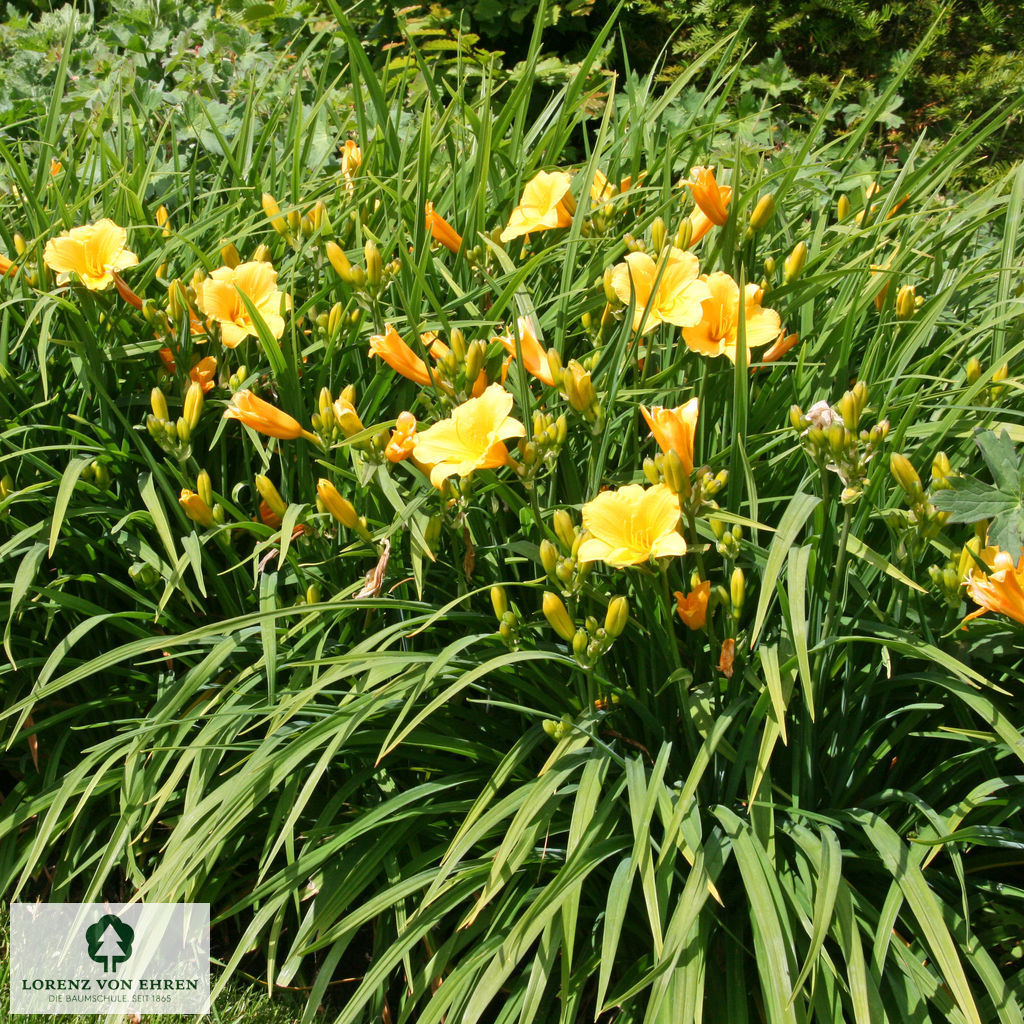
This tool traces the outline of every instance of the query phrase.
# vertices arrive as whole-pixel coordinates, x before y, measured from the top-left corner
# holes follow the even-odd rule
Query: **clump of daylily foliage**
[[[726,146],[689,98],[677,108],[631,86],[596,129],[582,73],[531,127],[524,92],[468,94],[408,56],[366,96],[353,69],[353,106],[309,127],[287,119],[290,160],[253,171],[272,141],[243,138],[216,167],[197,162],[169,194],[131,160],[95,187],[81,152],[50,152],[3,197],[0,344],[5,425],[0,507],[9,608],[5,636],[9,760],[18,798],[0,803],[0,872],[17,896],[202,899],[227,923],[228,973],[258,949],[277,983],[310,991],[310,1015],[339,991],[339,1020],[768,1020],[774,1023],[1019,1019],[1018,869],[1021,724],[1018,695],[1024,596],[1020,388],[1019,178],[972,195],[946,196],[949,170],[1000,124],[991,119],[900,166],[863,164],[853,136],[844,149]],[[436,110],[440,82],[458,98]]]

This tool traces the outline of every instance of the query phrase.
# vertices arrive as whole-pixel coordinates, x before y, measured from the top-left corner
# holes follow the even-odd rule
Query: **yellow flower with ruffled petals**
[[[578,560],[584,562],[602,560],[615,568],[644,563],[653,558],[683,555],[687,549],[684,538],[677,532],[680,514],[679,499],[664,483],[648,488],[632,484],[613,491],[603,491],[582,508],[583,525],[588,536],[579,547]]]
[[[291,298],[277,289],[277,274],[271,264],[259,261],[238,264],[235,268],[223,266],[213,271],[210,276],[195,284],[197,306],[210,321],[219,325],[223,344],[229,348],[234,348],[246,338],[258,334],[254,321],[241,296],[245,295],[256,309],[274,338],[282,338],[285,325],[282,310],[291,309]]]
[[[735,363],[740,316],[739,286],[728,273],[716,272],[707,277],[706,281],[711,296],[704,304],[700,322],[684,328],[682,334],[688,348],[703,355],[710,356],[725,355]],[[744,316],[746,347],[750,349],[774,342],[778,338],[781,327],[781,320],[778,313],[770,309],[763,309],[760,304],[762,293],[756,284],[747,284]]]
[[[1024,547],[1015,568],[1012,557],[1008,552],[1000,550],[992,556],[993,548],[986,548],[979,555],[990,567],[988,572],[973,567],[967,574],[967,591],[972,600],[982,607],[965,617],[965,622],[990,611],[1003,614],[1024,625]]]
[[[541,171],[525,186],[519,205],[512,212],[508,224],[499,237],[503,243],[528,233],[569,226],[572,222],[571,199],[568,195],[571,181],[569,175],[560,171],[550,173]]]
[[[93,224],[76,227],[48,241],[44,249],[43,258],[45,264],[57,273],[57,284],[67,284],[74,273],[88,290],[104,290],[114,283],[113,274],[138,264],[138,257],[126,247],[127,231],[110,220],[105,218]]]
[[[471,398],[454,409],[450,417],[417,434],[412,454],[420,462],[433,465],[430,475],[431,483],[439,488],[450,475],[466,476],[480,468],[498,468],[508,461],[508,452],[504,441],[510,438],[523,437],[526,432],[523,424],[509,415],[513,405],[513,397],[499,384],[491,384],[479,398]]]
[[[647,253],[633,252],[626,255],[625,262],[616,266],[613,270],[611,282],[613,290],[622,302],[628,304],[631,298],[634,304],[633,329],[643,335],[664,322],[680,327],[689,327],[699,323],[703,314],[702,302],[711,295],[707,283],[699,278],[699,260],[692,254],[671,246],[657,263]]]

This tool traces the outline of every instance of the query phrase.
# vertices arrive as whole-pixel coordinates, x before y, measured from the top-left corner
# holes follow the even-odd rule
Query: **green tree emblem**
[[[87,929],[85,934],[88,945],[88,955],[94,961],[102,964],[105,972],[116,972],[116,965],[124,962],[131,956],[135,930],[115,916],[109,914],[102,917],[94,924]]]

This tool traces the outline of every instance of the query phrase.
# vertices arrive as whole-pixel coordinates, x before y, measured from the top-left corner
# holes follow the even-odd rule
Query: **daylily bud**
[[[554,577],[559,559],[558,551],[553,543],[546,539],[541,541],[539,548],[539,554],[542,565],[549,576]]]
[[[755,232],[759,231],[767,225],[773,215],[775,206],[774,194],[766,194],[760,197],[749,220],[749,226],[751,230]]]
[[[839,221],[843,221],[849,214],[851,205],[848,196],[844,194],[837,200],[837,217]]]
[[[275,514],[283,517],[287,510],[287,505],[270,479],[263,475],[256,475],[255,482],[259,494]]]
[[[952,475],[952,468],[948,457],[944,451],[940,451],[935,455],[932,465],[932,474],[931,485],[933,489],[942,489],[950,486],[947,482],[948,478]]]
[[[268,245],[262,243],[257,246],[253,253],[252,260],[255,262],[271,262],[272,254]]]
[[[507,597],[504,587],[495,585],[490,588],[490,598],[495,617],[500,621],[509,609]]]
[[[735,619],[739,619],[745,598],[745,577],[742,569],[737,566],[733,571],[730,581],[730,596],[732,608],[732,614]]]
[[[604,622],[604,628],[608,636],[612,639],[617,638],[624,630],[628,622],[629,614],[629,602],[625,596],[616,595],[609,602]]]
[[[603,288],[606,299],[606,302],[613,304],[621,304],[621,300],[619,300],[612,283],[613,281],[614,268],[610,266],[605,268],[602,280]]]
[[[665,246],[667,233],[667,227],[664,220],[659,215],[652,223],[651,227],[652,249],[653,253],[660,253]]]
[[[208,472],[205,469],[200,471],[197,477],[197,493],[206,505],[212,507],[214,503],[211,480]]]
[[[16,232],[13,237],[13,242],[15,250],[18,256],[24,256],[27,250],[27,244],[25,238],[20,232]]]
[[[689,476],[678,453],[673,448],[663,455],[662,468],[665,480],[671,490],[678,495],[689,493]]]
[[[563,509],[559,509],[554,512],[552,520],[553,529],[558,539],[566,551],[572,551],[573,547],[577,540],[577,534],[571,517],[568,512]]]
[[[784,280],[787,284],[796,279],[802,271],[805,264],[808,252],[807,246],[802,240],[794,248],[786,260],[784,266]]]
[[[453,328],[449,333],[449,347],[454,354],[458,362],[464,362],[466,357],[466,346],[464,334],[460,328]],[[367,261],[369,268],[369,258]]]
[[[182,489],[178,500],[188,518],[202,526],[208,528],[216,526],[212,511],[199,495],[187,489]]]
[[[899,453],[891,453],[890,458],[890,471],[897,482],[914,503],[923,499],[923,489],[919,476],[907,458]]]
[[[465,375],[467,382],[471,385],[476,381],[483,367],[486,355],[486,344],[480,340],[476,340],[467,347],[465,359]]]
[[[355,508],[348,500],[341,496],[333,484],[325,478],[320,478],[317,484],[317,490],[318,496],[329,513],[340,523],[356,533],[364,540],[371,540],[371,536],[365,524],[356,512]]]
[[[280,207],[273,197],[268,193],[263,193],[261,202],[264,212],[270,221],[273,227],[280,235],[288,235],[288,226],[286,221],[281,215]]]
[[[168,286],[168,313],[172,322],[180,325],[188,315],[188,298],[184,283],[179,279],[174,279]]]
[[[170,418],[165,395],[163,391],[158,387],[154,387],[151,391],[151,407],[153,415],[157,420],[166,421]]]
[[[327,329],[328,336],[333,339],[337,334],[341,324],[344,310],[341,302],[336,302],[328,314]]]
[[[916,309],[916,293],[913,285],[904,285],[899,289],[896,300],[896,314],[898,319],[903,320],[909,320],[913,315]]]
[[[222,262],[228,267],[233,269],[241,263],[241,257],[236,247],[233,243],[229,242],[223,245],[220,251]]]
[[[1009,370],[1008,363],[1003,363],[993,374],[992,379],[993,383],[1000,383],[1008,377]]]
[[[203,388],[199,382],[193,381],[187,390],[184,402],[184,417],[189,425],[190,431],[195,429],[198,424],[203,405]]]
[[[564,604],[558,596],[551,592],[545,590],[542,600],[542,610],[545,617],[551,626],[560,637],[567,642],[572,643],[576,634],[576,630]]]
[[[977,357],[971,356],[966,364],[966,378],[969,385],[975,384],[982,374],[982,365]]]
[[[379,250],[371,238],[364,244],[364,254],[366,266],[366,279],[370,287],[375,290],[380,287],[383,277],[383,265]]]
[[[652,486],[656,486],[662,482],[661,472],[659,468],[659,460],[651,457],[645,457],[642,467],[645,476]]]
[[[183,417],[179,417],[176,422],[176,434],[178,439],[184,443],[189,441],[191,436],[191,429],[187,420]]]
[[[688,218],[684,218],[677,230],[674,241],[675,248],[685,251],[689,246],[692,238],[693,230],[693,222]]]
[[[563,372],[562,362],[560,354],[555,348],[549,348],[546,352],[546,357],[550,374],[553,380],[557,381],[561,379]]]
[[[157,226],[161,228],[163,237],[169,237],[170,233],[169,222],[169,214],[166,206],[162,205],[157,208],[155,216]]]
[[[791,425],[795,430],[802,431],[807,429],[808,423],[800,406],[794,404],[790,408],[790,419]]]
[[[318,200],[308,214],[310,225],[313,231],[324,229],[330,230],[330,223],[327,208],[323,200]]]

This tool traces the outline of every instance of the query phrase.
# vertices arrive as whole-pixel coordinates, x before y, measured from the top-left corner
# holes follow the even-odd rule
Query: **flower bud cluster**
[[[582,531],[573,522],[568,512],[559,508],[553,515],[552,528],[559,542],[557,545],[546,538],[541,541],[539,552],[540,561],[551,582],[556,585],[564,596],[569,597],[578,593],[590,572],[592,563],[580,563],[577,558],[578,552],[584,538]]]
[[[204,528],[210,528],[225,523],[224,507],[214,499],[209,473],[204,469],[198,474],[195,491],[183,487],[180,493],[179,502],[188,518]]]
[[[667,453],[660,452],[643,460],[643,472],[652,485],[663,483],[679,496],[681,509],[685,518],[697,517],[702,511],[719,508],[713,498],[728,484],[728,470],[721,470],[716,474],[707,466],[697,467],[692,476],[687,471],[677,452],[671,448]]]
[[[825,401],[816,402],[806,413],[797,405],[790,408],[790,421],[793,428],[799,431],[804,448],[819,468],[837,473],[844,486],[840,499],[844,505],[857,503],[867,483],[867,467],[887,436],[889,429],[889,422],[885,419],[869,429],[861,428],[861,419],[868,400],[868,389],[861,380],[852,389],[844,394],[836,406],[831,406]]]
[[[894,509],[887,513],[886,519],[890,526],[900,534],[899,555],[909,551],[915,558],[920,557],[928,547],[929,542],[938,536],[949,517],[950,512],[937,510],[930,499],[935,491],[950,488],[949,477],[953,475],[948,458],[944,452],[939,452],[933,461],[930,487],[926,491],[918,474],[908,459],[902,453],[893,453],[890,457],[890,472],[903,491],[904,501],[910,511]]]
[[[560,597],[549,591],[545,591],[542,600],[542,610],[552,629],[571,647],[577,663],[584,669],[591,669],[610,648],[616,639],[625,629],[629,619],[629,606],[627,598],[618,594],[611,598],[602,624],[592,615],[585,618],[582,624],[576,624]]]
[[[290,210],[286,215],[282,213],[279,205],[271,194],[263,193],[261,203],[264,212],[275,231],[283,237],[294,247],[298,247],[303,239],[331,232],[332,227],[326,205],[322,200],[318,200],[304,216],[296,209]],[[228,266],[232,265],[225,259]]]
[[[183,414],[175,419],[170,416],[165,395],[161,388],[155,386],[151,392],[151,411],[146,420],[147,430],[160,447],[168,454],[182,460],[187,459],[191,454],[191,437],[199,422],[204,402],[202,385],[196,381],[192,381],[187,389],[183,404]]]
[[[982,405],[987,406],[997,405],[1002,396],[1006,386],[1002,383],[1007,379],[1009,372],[1008,364],[1004,363],[992,373],[992,385],[988,388],[983,390],[976,396],[975,401]],[[967,361],[966,372],[966,380],[968,385],[973,385],[980,379],[984,371],[981,363],[976,357],[972,357]]]
[[[521,461],[516,464],[516,470],[521,479],[529,486],[543,471],[553,468],[567,439],[568,425],[564,413],[555,418],[552,414],[539,411],[533,413],[532,434],[530,440],[522,439],[517,443]]]
[[[723,558],[734,560],[739,556],[742,537],[742,528],[739,524],[735,524],[730,528],[727,523],[716,517],[712,516],[707,520],[716,539],[716,550]]]
[[[371,298],[377,298],[384,292],[400,269],[400,261],[395,260],[385,264],[376,243],[371,239],[364,244],[364,257],[365,267],[357,264],[353,265],[341,247],[334,240],[325,243],[325,253],[332,266],[342,280],[356,291],[363,293]]]
[[[340,393],[337,399],[333,399],[328,388],[322,388],[318,398],[318,412],[311,417],[312,428],[322,446],[328,449],[364,431],[364,426],[355,408],[356,391],[353,385],[348,385]],[[368,451],[377,449],[379,438],[365,438],[358,443],[358,447]],[[383,444],[387,443],[387,431],[383,435]]]
[[[521,649],[521,618],[516,608],[510,606],[505,588],[497,585],[491,587],[490,598],[494,614],[498,622],[498,633],[508,649],[513,651]]]

